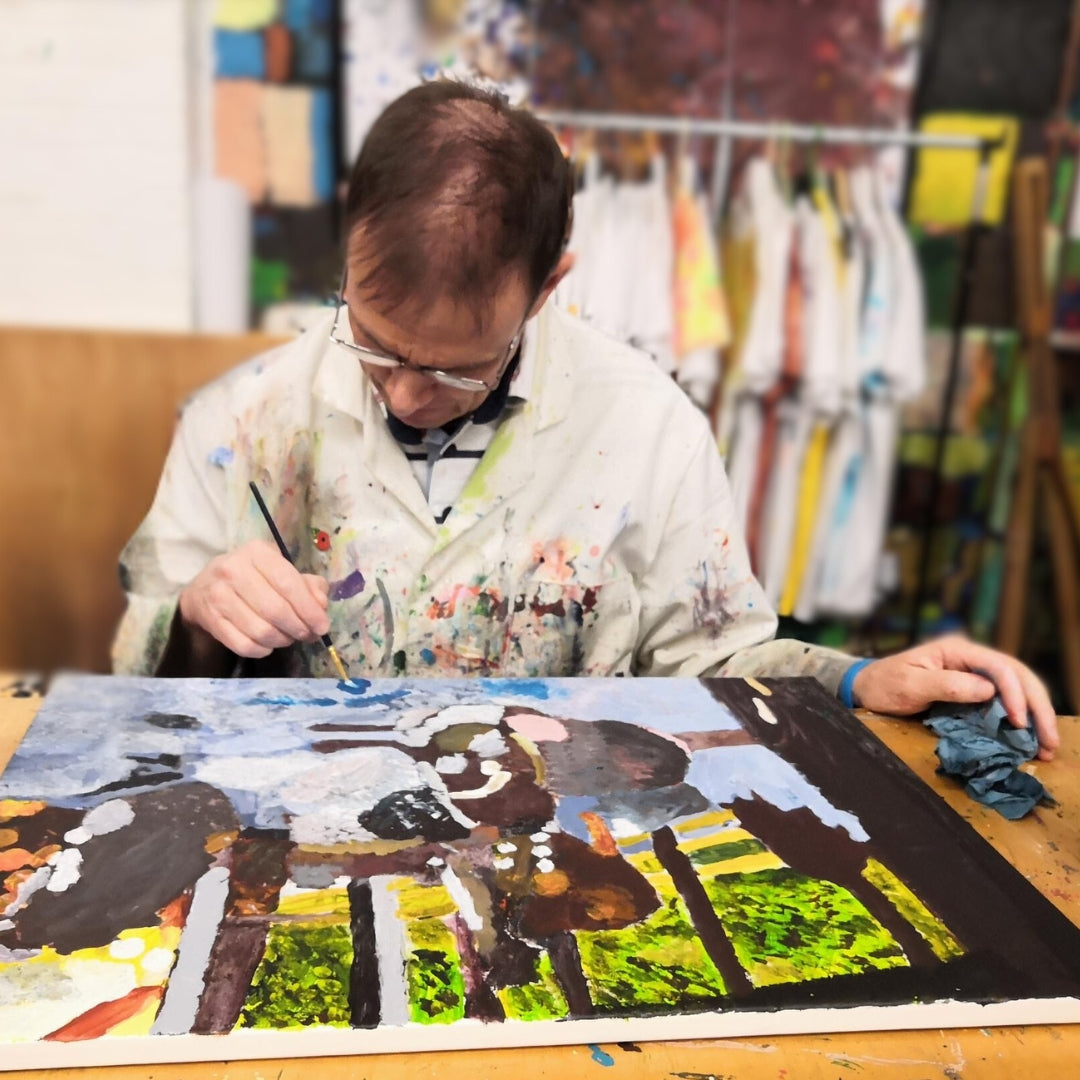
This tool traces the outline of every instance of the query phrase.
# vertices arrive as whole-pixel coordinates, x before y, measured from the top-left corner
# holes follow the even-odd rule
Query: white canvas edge
[[[990,1004],[950,1001],[916,1004],[813,1009],[784,1009],[771,1012],[733,1012],[669,1016],[490,1023],[476,1020],[460,1020],[444,1026],[413,1024],[367,1030],[332,1028],[292,1030],[239,1030],[225,1035],[109,1036],[72,1043],[29,1042],[0,1044],[0,1072],[28,1069],[253,1060],[268,1058],[335,1056],[654,1041],[697,1040],[849,1032],[1080,1023],[1080,998],[1028,999]]]

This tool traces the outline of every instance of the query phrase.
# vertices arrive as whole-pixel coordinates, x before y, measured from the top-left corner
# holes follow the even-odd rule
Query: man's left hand
[[[1027,666],[1006,654],[958,636],[950,636],[874,661],[856,674],[852,688],[855,696],[862,707],[878,712],[896,715],[909,715],[923,711],[936,702],[983,703],[998,693],[1010,721],[1017,729],[1026,727],[1031,713],[1040,748],[1037,756],[1043,760],[1051,760],[1059,744],[1056,715],[1045,686]]]

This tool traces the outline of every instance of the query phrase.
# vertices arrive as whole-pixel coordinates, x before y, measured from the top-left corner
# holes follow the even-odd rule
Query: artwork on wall
[[[336,86],[336,37],[340,16],[338,0],[269,0],[254,2],[218,1],[213,10],[213,115],[215,175],[236,182],[246,194],[253,217],[251,281],[251,303],[256,314],[275,304],[290,301],[324,302],[332,290],[338,273],[338,226],[335,193],[339,164]]]
[[[745,121],[888,128],[907,126],[917,74],[924,0],[820,0],[812,5],[796,0],[740,4],[731,0],[705,0],[692,4],[665,5],[643,0],[566,0],[558,4],[539,4],[533,99],[549,108],[710,117],[730,111],[731,118]],[[850,166],[865,159],[865,151],[819,146],[813,150],[815,162]],[[744,162],[762,151],[764,142],[738,139],[733,148],[736,175]],[[898,149],[889,159],[890,168],[900,168],[905,157]],[[701,165],[709,167],[714,147],[704,144]],[[796,169],[804,157],[797,148],[791,162]]]
[[[70,676],[58,680],[0,783],[0,1069],[906,1027],[1080,1020],[1080,932],[812,680],[186,681]]]

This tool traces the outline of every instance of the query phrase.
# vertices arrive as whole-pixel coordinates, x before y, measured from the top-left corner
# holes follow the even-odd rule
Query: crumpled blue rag
[[[1054,801],[1040,781],[1017,768],[1019,764],[1034,757],[1039,747],[1031,721],[1025,730],[1013,727],[999,698],[995,697],[987,703],[967,705],[939,704],[933,707],[925,724],[940,737],[936,749],[940,764],[938,771],[965,781],[965,789],[972,798],[996,810],[1009,820],[1018,820],[1042,800],[1053,805]]]

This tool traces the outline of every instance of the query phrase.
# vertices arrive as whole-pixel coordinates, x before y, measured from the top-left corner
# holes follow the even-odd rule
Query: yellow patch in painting
[[[6,848],[12,846],[17,842],[19,835],[17,831],[13,829],[0,829],[0,848]]]
[[[680,850],[687,852],[733,843],[756,840],[755,836],[743,828],[726,828],[722,830],[688,840],[680,840],[678,844]]]
[[[698,866],[697,870],[700,877],[705,878],[717,877],[723,875],[755,873],[761,871],[779,869],[787,865],[770,850],[760,852]]]
[[[684,902],[682,897],[669,873],[661,868],[657,873],[646,873],[647,880],[662,901],[677,900],[681,906]]]
[[[46,806],[45,802],[13,799],[0,799],[0,821],[5,821],[14,818],[31,816],[43,810]]]
[[[389,883],[389,889],[398,893],[398,917],[403,920],[433,917],[442,917],[456,913],[458,909],[446,888],[440,885],[432,886],[419,885],[410,878],[400,878]]]
[[[753,689],[760,694],[767,697],[772,695],[772,691],[758,680],[752,677],[745,677],[744,681]]]
[[[662,865],[652,851],[643,851],[625,856],[627,862],[644,875],[659,873],[663,871]]]
[[[942,922],[935,916],[909,888],[886,867],[876,859],[869,858],[862,872],[862,876],[888,899],[904,919],[913,926],[925,940],[938,959],[944,962],[964,955],[965,949]]]
[[[287,915],[322,914],[348,914],[350,909],[347,890],[343,888],[327,888],[288,894],[281,898],[276,909],[276,914]]]
[[[711,826],[721,826],[736,821],[736,817],[731,810],[722,810],[710,811],[684,821],[675,826],[675,831],[681,833],[691,832]]]
[[[402,840],[402,841],[377,839],[369,841],[354,841],[325,845],[305,844],[297,845],[295,851],[301,853],[309,853],[313,855],[348,855],[353,854],[376,855],[388,855],[421,845],[426,842],[421,838]]]

